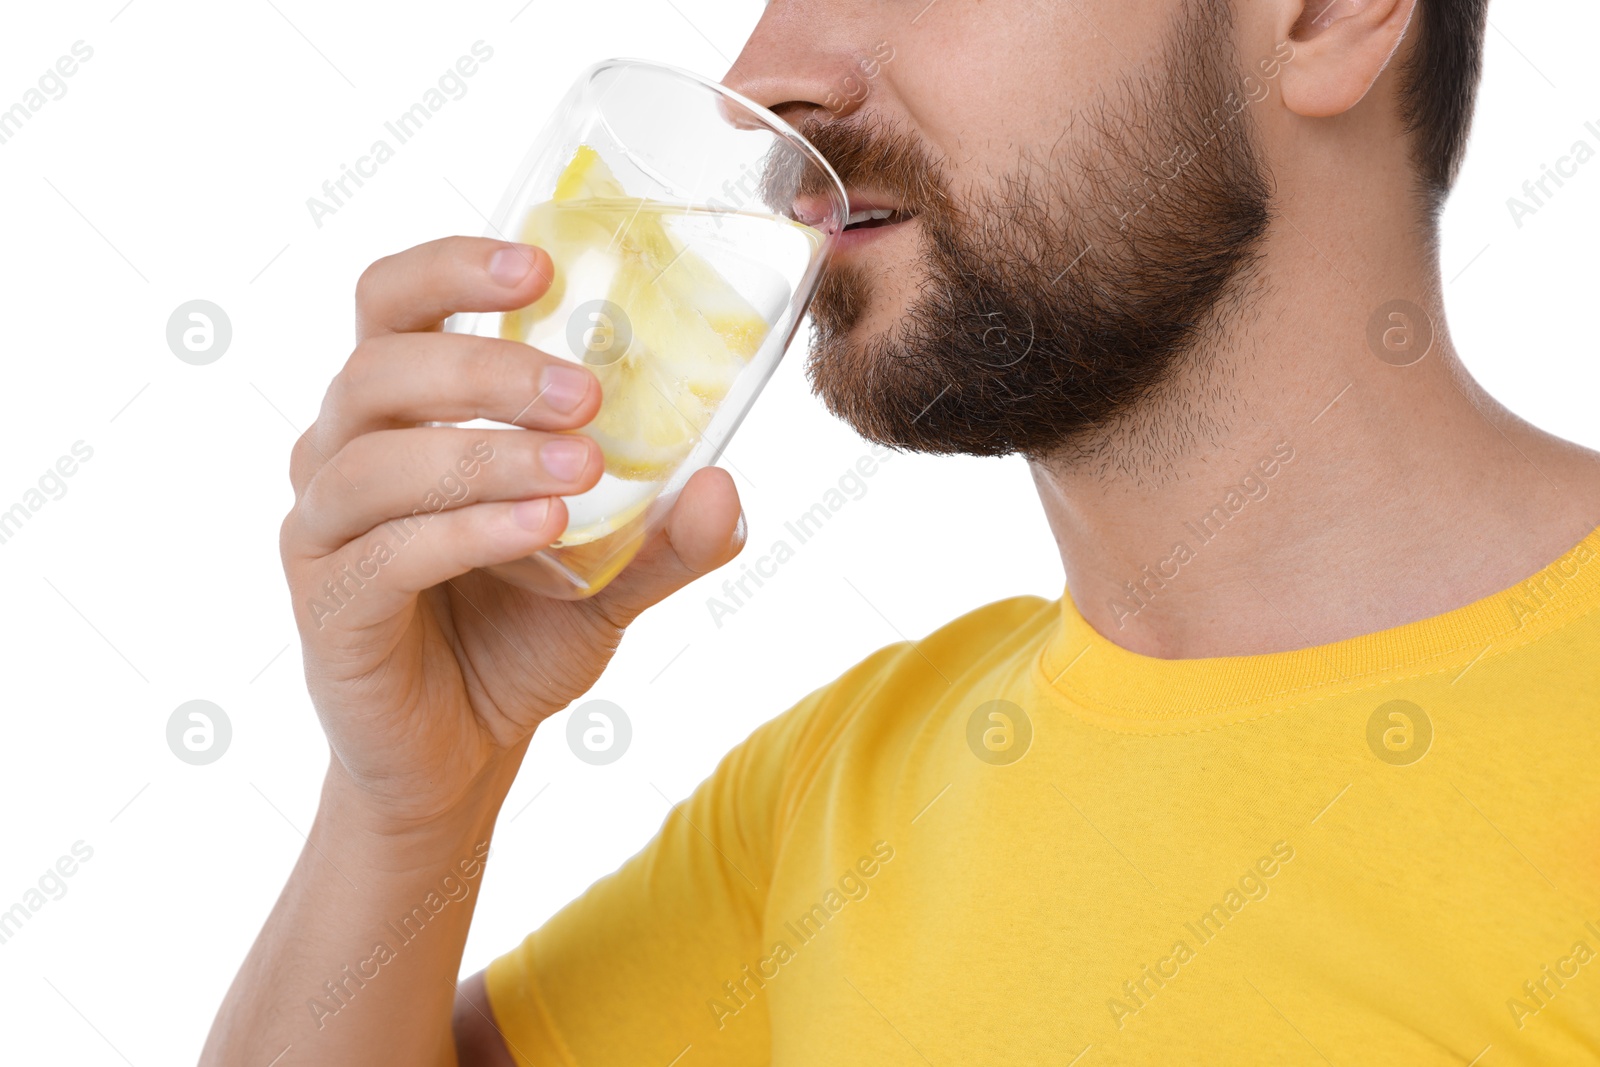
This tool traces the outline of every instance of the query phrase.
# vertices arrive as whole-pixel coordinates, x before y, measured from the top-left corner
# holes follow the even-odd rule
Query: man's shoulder
[[[919,639],[903,639],[881,647],[811,693],[768,726],[782,725],[796,756],[817,760],[838,752],[850,736],[871,750],[892,748],[891,738],[916,732],[927,718],[968,692],[988,691],[990,679],[1029,665],[1049,632],[1060,621],[1060,601],[1025,594],[987,603],[946,622]]]
[[[1031,595],[1020,595],[984,604],[944,623],[920,638],[904,638],[877,649],[823,688],[849,693],[864,687],[878,688],[891,679],[901,686],[945,688],[955,684],[975,668],[1011,658],[1037,647],[1038,640],[1059,620],[1060,602]]]

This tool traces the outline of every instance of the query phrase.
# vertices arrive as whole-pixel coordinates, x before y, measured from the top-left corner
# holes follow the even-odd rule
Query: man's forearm
[[[491,831],[512,767],[497,775],[458,817],[421,828],[399,829],[373,817],[334,765],[325,781],[319,811],[296,867],[221,1006],[200,1062],[204,1065],[269,1064],[286,1051],[281,1064],[455,1065],[450,1022],[461,955],[482,880]]]

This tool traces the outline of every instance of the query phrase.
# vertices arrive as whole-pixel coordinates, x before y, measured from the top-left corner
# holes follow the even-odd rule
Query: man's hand
[[[592,686],[637,613],[736,554],[744,539],[737,493],[725,472],[711,467],[690,478],[663,528],[604,591],[586,601],[553,601],[504,583],[480,568],[516,560],[551,545],[568,521],[561,498],[595,485],[604,466],[596,444],[573,431],[595,416],[600,388],[589,371],[517,342],[443,333],[440,324],[453,312],[525,308],[547,290],[553,271],[543,250],[484,239],[448,238],[377,261],[363,275],[357,289],[358,344],[290,461],[296,502],[283,524],[280,544],[302,639],[309,689],[333,750],[319,809],[296,868],[223,1002],[200,1060],[205,1066],[263,1061],[292,1046],[296,1063],[492,1066],[511,1062],[491,1017],[482,975],[456,984],[476,894],[434,917],[383,981],[336,988],[386,935],[387,923],[436,890],[443,875],[470,877],[462,861],[481,854],[534,727]],[[479,419],[512,423],[519,428],[482,429],[426,425]]]
[[[492,240],[455,237],[428,243],[372,263],[357,284],[358,345],[326,394],[318,418],[296,444],[290,464],[296,502],[281,528],[281,549],[302,640],[309,687],[342,775],[375,817],[403,827],[447,814],[493,757],[521,745],[540,722],[589,689],[615,651],[623,630],[641,610],[737,554],[744,535],[736,489],[721,469],[700,470],[685,486],[666,526],[607,588],[587,601],[555,601],[510,585],[478,568],[515,560],[549,546],[562,532],[568,516],[560,497],[591,488],[604,470],[599,447],[575,431],[599,411],[601,387],[587,369],[514,341],[443,333],[440,325],[452,312],[511,310],[529,305],[549,288],[553,268],[544,250]],[[475,418],[514,423],[519,429],[429,427],[428,422],[461,422]]]

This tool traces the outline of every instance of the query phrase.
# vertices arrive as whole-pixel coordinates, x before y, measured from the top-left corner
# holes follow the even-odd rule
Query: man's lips
[[[857,208],[851,212],[845,230],[850,230],[891,225],[905,221],[913,216],[897,208]]]
[[[875,236],[915,217],[915,213],[904,208],[887,198],[860,191],[847,190],[850,213],[839,234],[839,247],[852,247],[862,242],[869,233]],[[829,201],[820,197],[803,196],[796,199],[793,206],[796,220],[818,227],[825,222],[829,213]]]

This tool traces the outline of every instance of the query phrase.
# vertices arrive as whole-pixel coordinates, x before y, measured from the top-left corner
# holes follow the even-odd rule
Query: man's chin
[[[814,348],[862,350],[885,342],[896,333],[915,292],[903,283],[912,274],[909,265],[883,260],[835,261],[829,265],[809,309],[816,340]]]

